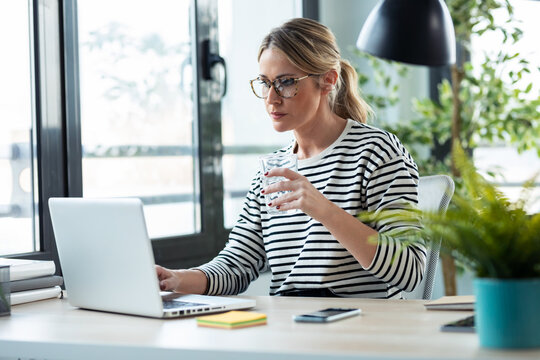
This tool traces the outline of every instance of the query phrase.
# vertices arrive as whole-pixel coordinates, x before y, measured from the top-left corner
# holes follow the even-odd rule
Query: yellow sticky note
[[[267,324],[266,323],[266,314],[243,311],[231,311],[219,314],[202,316],[196,319],[199,326],[203,326],[223,328],[230,328],[228,329]]]

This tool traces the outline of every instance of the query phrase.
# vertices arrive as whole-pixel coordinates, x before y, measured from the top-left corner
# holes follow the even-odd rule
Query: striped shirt
[[[261,192],[262,174],[258,172],[252,182],[243,209],[235,226],[231,231],[227,245],[212,261],[199,267],[208,278],[208,294],[237,294],[246,290],[250,282],[256,279],[260,272],[269,268],[271,272],[270,295],[278,295],[285,291],[296,289],[317,289],[326,288],[338,296],[346,297],[401,298],[401,291],[411,291],[419,284],[423,276],[426,259],[426,250],[419,236],[419,222],[394,217],[369,225],[378,231],[378,247],[371,265],[365,268],[344,248],[322,224],[300,211],[292,214],[268,214],[264,198]],[[392,210],[402,214],[406,207],[417,207],[418,171],[413,159],[395,135],[371,126],[348,120],[346,127],[338,139],[329,147],[314,157],[298,161],[298,172],[304,176],[328,199],[352,215],[367,211]],[[294,143],[276,152],[291,152],[294,147]]]

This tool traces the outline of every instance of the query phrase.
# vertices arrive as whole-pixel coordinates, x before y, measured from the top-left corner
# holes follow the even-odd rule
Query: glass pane
[[[501,190],[510,200],[515,201],[519,199],[521,194],[521,189],[524,182],[531,179],[537,175],[536,183],[540,183],[540,177],[537,176],[540,174],[540,158],[535,150],[531,150],[520,153],[515,149],[509,146],[497,147],[479,147],[474,150],[474,162],[480,171],[486,173],[490,171],[495,173],[496,177],[495,180]],[[540,212],[540,187],[538,186],[527,196],[529,206],[526,210],[532,214]]]
[[[198,232],[200,228],[199,201],[193,128],[193,69],[191,65],[192,49],[190,27],[190,1],[170,0],[139,2],[128,1],[82,0],[78,3],[79,48],[81,92],[81,117],[83,156],[83,193],[85,197],[138,197],[143,200],[149,234],[153,238],[165,237]]]
[[[471,38],[471,61],[476,69],[480,67],[485,58],[495,59],[500,51],[512,55],[519,52],[520,57],[525,58],[530,64],[529,68],[534,69],[540,66],[540,48],[537,37],[540,32],[540,22],[537,20],[540,15],[540,2],[524,0],[511,0],[514,11],[514,23],[506,23],[508,15],[502,8],[493,12],[494,21],[498,26],[502,26],[509,30],[516,26],[523,31],[523,36],[517,43],[513,44],[511,40],[504,44],[504,35],[499,31],[488,31],[479,36],[474,34]],[[532,89],[528,93],[523,93],[522,96],[530,98],[536,98],[540,92],[540,73],[537,71],[533,71],[525,76],[513,86],[523,90],[532,82]],[[509,73],[517,69],[512,66],[507,65],[503,68],[497,69],[502,80],[510,83]]]
[[[501,50],[510,54],[518,53],[530,63],[529,69],[540,68],[540,48],[538,44],[537,35],[540,31],[540,23],[537,19],[540,15],[540,2],[517,0],[513,0],[515,25],[523,31],[523,37],[515,44],[509,43],[502,46],[503,36],[500,32],[487,32],[480,36],[472,36],[471,41],[472,47],[471,60],[475,67],[480,67],[486,56],[494,59]],[[540,172],[540,158],[534,149],[520,153],[513,147],[502,143],[500,144],[483,144],[474,151],[474,162],[481,171],[492,171],[497,174],[496,181],[500,189],[510,200],[514,201],[520,198],[522,184]],[[529,92],[520,94],[525,98],[536,99],[540,91],[540,72],[533,70],[512,86],[523,90],[532,82],[532,87]],[[528,196],[529,200],[529,207],[527,211],[531,213],[540,213],[540,188],[537,186]],[[493,13],[496,25],[505,25],[506,13],[501,10]],[[516,68],[506,65],[501,74],[502,81],[510,81],[508,73]],[[506,28],[510,29],[512,24],[506,24]],[[540,183],[540,178],[536,177],[536,183]]]
[[[241,209],[251,181],[258,169],[258,156],[274,151],[289,143],[293,136],[289,133],[278,134],[273,128],[268,115],[265,110],[263,100],[257,98],[253,95],[249,82],[259,74],[257,55],[259,46],[264,36],[273,28],[291,18],[301,16],[301,2],[294,0],[280,1],[278,7],[272,2],[245,0],[220,0],[218,4],[219,8],[219,37],[220,55],[226,58],[229,83],[227,96],[222,100],[222,136],[224,147],[223,169],[224,189],[224,225],[229,228],[233,226]]]
[[[31,79],[29,13],[29,1],[11,1],[9,7],[0,12],[0,42],[2,46],[2,65],[0,69],[0,135],[0,255],[12,254],[39,251],[39,242],[35,230],[36,218],[34,200],[38,198],[34,190],[35,184],[33,154],[33,108]]]

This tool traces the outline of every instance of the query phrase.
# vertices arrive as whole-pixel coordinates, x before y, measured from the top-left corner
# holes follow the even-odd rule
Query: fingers
[[[173,287],[171,279],[173,278],[173,274],[170,270],[165,268],[158,265],[155,265],[157,275],[159,282],[160,290],[163,291],[168,291],[173,289],[175,287]]]
[[[269,194],[277,192],[287,192],[270,201],[272,202],[267,205],[270,207],[274,207],[280,211],[299,209],[306,214],[316,219],[320,218],[325,213],[323,211],[329,200],[324,197],[317,188],[316,188],[306,179],[296,179],[298,180],[286,181],[282,181],[268,186],[260,191],[264,194]]]
[[[300,204],[298,200],[302,195],[302,184],[295,184],[298,180],[293,181],[282,181],[268,186],[264,189],[262,191],[263,194],[269,194],[279,192],[286,192],[283,194],[279,194],[274,198],[267,205],[270,207],[275,207],[277,210],[282,211],[297,209],[301,209]]]
[[[303,178],[303,176],[296,172],[288,168],[275,168],[263,175],[267,177],[280,176],[284,177],[290,180],[294,180],[298,179]]]
[[[168,280],[162,280],[159,282],[160,290],[163,291],[172,291],[173,289],[173,288]]]
[[[290,201],[283,200],[282,201],[281,196],[278,201],[275,202],[275,206],[274,204],[270,205],[276,207],[277,210],[286,212],[285,211],[297,209],[302,209],[299,205],[299,201],[298,200]]]
[[[272,198],[271,204],[268,205],[270,206],[277,207],[279,206],[278,210],[281,210],[281,206],[288,204],[293,202],[299,198],[299,194],[295,192],[291,191],[288,192],[273,199]],[[277,190],[280,191],[284,191],[282,190]]]
[[[157,275],[159,280],[166,278],[167,276],[170,272],[169,270],[161,266],[157,265],[155,265]]]
[[[273,207],[280,211],[299,209],[306,214],[314,218],[320,211],[328,201],[320,191],[311,184],[307,178],[289,169],[283,168],[276,168],[263,175],[267,177],[276,176],[281,176],[286,178],[290,181],[280,181],[267,186],[261,190],[262,194],[266,195],[278,192],[285,192],[285,194],[279,196],[266,205]]]
[[[290,180],[288,181],[280,181],[267,186],[261,190],[262,195],[263,194],[268,194],[277,192],[282,191],[293,191],[299,188],[299,184],[300,180]]]

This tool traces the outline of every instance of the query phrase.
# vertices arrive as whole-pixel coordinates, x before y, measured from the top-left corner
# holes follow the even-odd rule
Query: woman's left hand
[[[276,176],[281,176],[286,178],[290,181],[281,181],[270,185],[261,190],[263,194],[268,194],[281,191],[287,191],[289,192],[273,200],[269,206],[275,206],[278,210],[283,211],[294,209],[299,209],[314,219],[320,221],[324,214],[332,203],[317,189],[311,184],[307,178],[296,172],[287,168],[276,168],[271,170],[263,176],[269,177]]]

